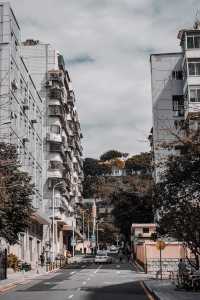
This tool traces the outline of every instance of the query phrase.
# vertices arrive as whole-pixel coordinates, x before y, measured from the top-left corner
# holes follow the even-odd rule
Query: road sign
[[[164,250],[166,246],[165,242],[161,240],[158,240],[156,243],[156,248],[159,250]]]
[[[76,246],[76,240],[71,239],[73,240],[71,240],[71,246],[73,246],[71,247]]]
[[[91,241],[94,242],[96,241],[96,236],[94,235],[91,236]]]

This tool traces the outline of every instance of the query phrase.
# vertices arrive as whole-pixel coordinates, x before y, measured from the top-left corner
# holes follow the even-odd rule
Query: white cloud
[[[151,127],[151,98],[149,56],[150,52],[162,52],[179,51],[179,43],[176,37],[179,28],[192,26],[194,20],[195,10],[200,5],[198,0],[175,0],[171,1],[161,0],[36,0],[11,0],[14,11],[21,27],[23,40],[32,37],[52,44],[62,53],[69,64],[68,68],[71,74],[77,97],[77,105],[84,135],[84,141],[85,156],[97,156],[108,149],[115,148],[123,151],[136,153],[148,149],[148,145],[145,141]]]

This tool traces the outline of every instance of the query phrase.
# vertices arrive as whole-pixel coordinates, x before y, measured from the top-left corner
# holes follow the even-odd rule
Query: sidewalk
[[[147,280],[143,282],[145,283],[144,284],[151,294],[158,300],[199,300],[200,298],[200,292],[191,292],[182,290],[178,290],[175,285],[172,284],[171,281],[167,280]]]
[[[40,266],[40,268],[26,272],[21,271],[16,273],[8,274],[8,278],[4,280],[0,280],[0,293],[4,292],[8,290],[16,287],[17,285],[22,284],[28,283],[29,281],[38,276],[44,275],[50,273],[57,271],[59,269],[55,269],[52,271],[46,272],[45,268],[41,268]]]

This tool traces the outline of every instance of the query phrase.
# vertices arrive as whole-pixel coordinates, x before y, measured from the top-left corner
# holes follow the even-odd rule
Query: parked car
[[[103,263],[107,264],[111,263],[110,264],[112,263],[112,258],[105,253],[101,252],[103,253],[98,253],[95,258],[94,262],[97,264],[99,263],[99,264]]]
[[[94,256],[91,254],[87,254],[84,256],[83,257],[81,260],[82,263],[93,263],[94,261]]]

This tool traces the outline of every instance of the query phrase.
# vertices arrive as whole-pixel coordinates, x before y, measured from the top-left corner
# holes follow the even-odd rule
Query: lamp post
[[[53,226],[52,231],[52,258],[54,264],[55,258],[55,227],[54,229],[55,225],[55,189],[58,185],[62,184],[62,181],[61,181],[57,183],[53,186],[53,196],[52,203],[53,201],[52,206],[52,228]]]

